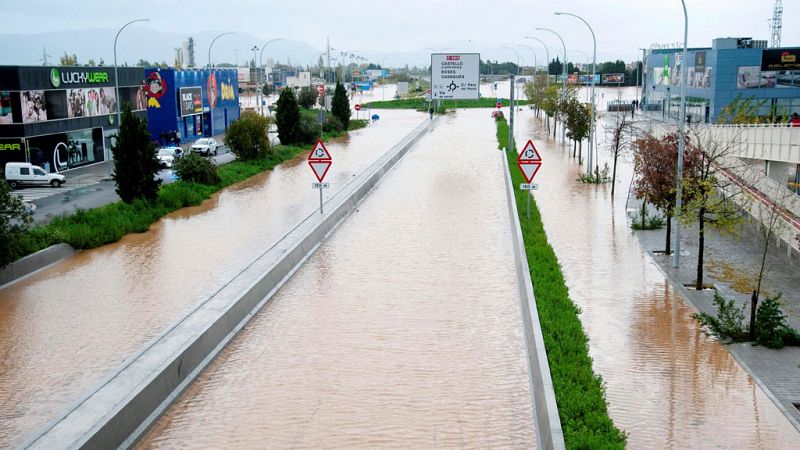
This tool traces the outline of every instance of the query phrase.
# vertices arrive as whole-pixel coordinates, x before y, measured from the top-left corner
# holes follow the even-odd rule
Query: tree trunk
[[[696,285],[695,286],[696,290],[701,291],[703,288],[703,268],[704,246],[704,222],[705,208],[700,208],[699,215],[699,233],[698,250],[697,273]]]
[[[665,252],[666,256],[671,254],[671,216],[667,210],[666,216],[667,220],[666,229],[666,233]]]
[[[573,158],[576,157],[577,153],[577,141],[573,141]]]
[[[615,191],[615,185],[616,173],[618,154],[619,156],[619,151],[615,151],[614,156],[613,164],[612,177],[612,182],[611,195],[613,198]]]
[[[579,165],[582,165],[582,141],[580,141],[579,144],[578,157],[579,161]]]

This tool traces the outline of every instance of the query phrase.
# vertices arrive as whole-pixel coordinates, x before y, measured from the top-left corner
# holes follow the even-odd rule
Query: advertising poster
[[[778,48],[774,49],[766,49],[762,50],[762,60],[760,68],[761,70],[766,72],[773,71],[800,71],[800,48]]]
[[[7,91],[0,91],[0,124],[9,124],[13,123],[12,110],[12,96],[11,92]]]
[[[737,73],[737,89],[760,89],[783,88],[796,88],[800,87],[800,70],[765,71],[759,66],[739,66]]]
[[[42,90],[29,90],[27,91],[22,91],[21,96],[22,115],[23,123],[30,123],[44,121],[48,120],[47,115],[47,106],[45,98],[45,92]]]
[[[86,90],[82,89],[67,89],[68,109],[68,117],[73,118],[84,117],[88,116],[88,110],[86,104]]]
[[[180,108],[180,116],[186,116],[203,113],[202,88],[198,86],[193,87],[179,88]]]
[[[624,74],[618,73],[620,74],[602,74],[602,84],[620,84],[624,83],[625,78]]]

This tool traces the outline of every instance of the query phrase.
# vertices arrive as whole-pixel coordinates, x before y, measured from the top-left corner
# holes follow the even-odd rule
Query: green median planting
[[[539,316],[565,442],[567,449],[623,449],[626,443],[626,435],[614,425],[609,416],[601,377],[594,373],[588,345],[588,340],[579,318],[580,308],[571,300],[558,259],[548,241],[536,202],[532,199],[530,220],[525,216],[527,191],[515,190],[519,219]],[[516,152],[508,151],[506,155],[512,177],[512,187],[525,182],[516,165]],[[505,119],[496,120],[498,148],[508,148],[508,125]]]

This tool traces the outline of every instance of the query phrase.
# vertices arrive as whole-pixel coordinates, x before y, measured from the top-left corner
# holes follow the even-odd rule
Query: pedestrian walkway
[[[716,285],[718,293],[727,299],[734,299],[739,307],[744,305],[749,318],[750,294],[754,288],[761,262],[764,241],[757,231],[756,224],[747,223],[742,228],[738,236],[724,236],[712,229],[706,229],[704,260],[704,283]],[[796,407],[800,402],[800,347],[789,347],[779,350],[775,350],[746,343],[725,345],[731,354],[767,394],[798,430],[800,430],[800,410]],[[716,309],[713,303],[713,291],[699,292],[684,286],[693,284],[696,278],[698,247],[698,236],[697,227],[682,229],[680,269],[672,268],[672,256],[652,255],[653,250],[663,250],[665,243],[665,229],[635,232],[643,247],[648,250],[656,263],[667,276],[673,286],[701,312],[716,314]],[[787,315],[787,323],[795,329],[800,329],[800,270],[795,260],[788,259],[785,251],[778,250],[772,241],[767,257],[761,298],[781,294],[782,311]],[[632,199],[627,209],[632,213],[640,207],[640,201]]]

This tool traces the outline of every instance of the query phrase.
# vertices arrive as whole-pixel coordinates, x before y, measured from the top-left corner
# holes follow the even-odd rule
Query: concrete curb
[[[22,258],[6,267],[0,271],[0,288],[17,281],[77,253],[77,250],[65,243],[59,243]]]
[[[546,352],[530,276],[530,270],[524,249],[524,245],[515,198],[515,192],[505,153],[502,149],[500,153],[505,173],[505,180],[509,214],[513,229],[512,233],[515,261],[521,305],[522,320],[529,368],[529,376],[537,433],[538,447],[544,449],[565,449],[565,444]]]
[[[132,445],[191,383],[224,347],[339,225],[436,121],[426,120],[382,157],[326,201],[325,214],[313,213],[299,224],[208,299],[197,306],[185,316],[175,322],[131,357],[75,404],[24,443],[22,447],[39,448],[109,448]]]

